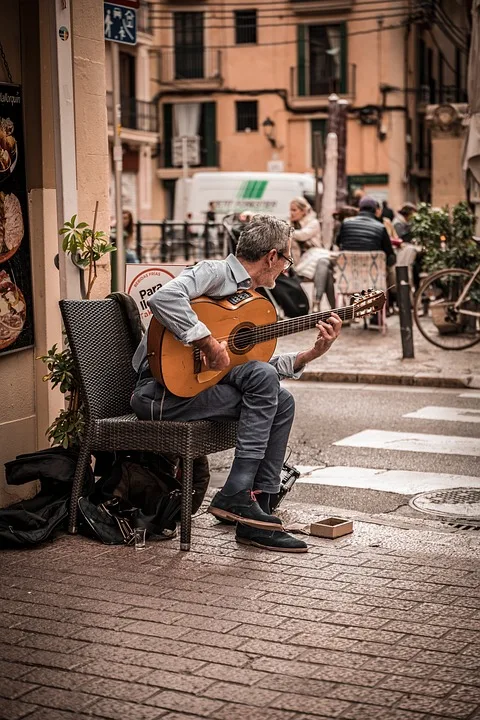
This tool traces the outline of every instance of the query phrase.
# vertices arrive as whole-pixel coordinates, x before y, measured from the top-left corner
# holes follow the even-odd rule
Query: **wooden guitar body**
[[[275,323],[277,319],[275,308],[266,298],[251,290],[245,290],[222,300],[216,300],[203,296],[191,301],[193,310],[218,341],[226,340],[228,345],[227,349],[231,362],[229,368],[220,371],[206,370],[199,350],[192,346],[185,346],[156,319],[152,318],[148,332],[148,356],[150,369],[153,375],[174,394],[181,397],[191,397],[216,384],[228,373],[231,368],[251,360],[269,361],[276,348],[276,338],[251,344],[251,330],[256,327]]]

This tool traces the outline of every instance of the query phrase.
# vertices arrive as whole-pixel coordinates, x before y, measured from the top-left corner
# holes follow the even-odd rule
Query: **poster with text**
[[[34,344],[33,313],[33,301],[28,220],[27,192],[25,168],[25,150],[23,126],[23,104],[20,86],[0,82],[0,355],[30,347]]]
[[[151,296],[171,279],[178,276],[188,265],[182,264],[163,264],[159,265],[149,264],[132,264],[126,264],[126,292],[135,299],[144,326],[148,327],[152,314],[147,302]]]

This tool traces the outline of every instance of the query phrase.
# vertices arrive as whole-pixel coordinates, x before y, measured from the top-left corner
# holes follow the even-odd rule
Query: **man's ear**
[[[269,251],[266,256],[269,266],[271,266],[276,260],[277,253],[275,249],[273,249]]]

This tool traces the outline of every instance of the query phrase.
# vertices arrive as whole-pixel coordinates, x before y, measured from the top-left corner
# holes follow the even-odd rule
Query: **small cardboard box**
[[[330,517],[326,518],[320,519],[310,525],[310,534],[315,536],[334,539],[353,532],[353,521],[343,519],[334,517]]]

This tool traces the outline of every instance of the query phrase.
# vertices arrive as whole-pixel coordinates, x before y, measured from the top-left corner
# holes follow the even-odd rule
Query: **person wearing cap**
[[[395,284],[395,277],[394,268],[396,261],[396,256],[388,233],[384,225],[376,216],[379,205],[372,196],[364,196],[360,202],[358,216],[346,218],[343,222],[338,235],[337,244],[340,250],[356,252],[369,252],[382,251],[386,254],[387,276],[387,283],[389,287]]]
[[[343,222],[337,240],[337,245],[341,250],[359,252],[383,251],[386,255],[387,267],[393,267],[396,258],[389,235],[384,225],[377,219],[376,214],[378,207],[377,201],[372,196],[364,196],[360,202],[358,216],[346,218]]]

